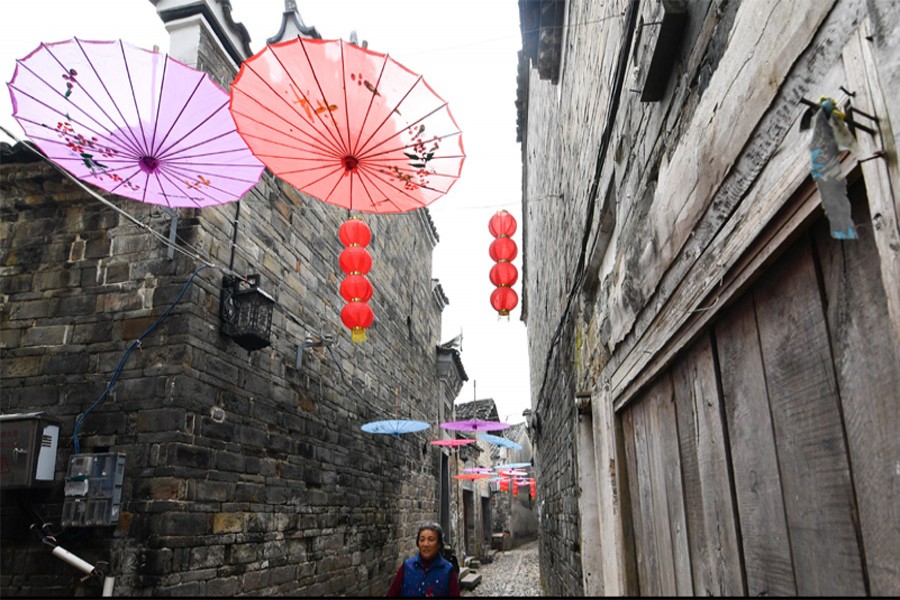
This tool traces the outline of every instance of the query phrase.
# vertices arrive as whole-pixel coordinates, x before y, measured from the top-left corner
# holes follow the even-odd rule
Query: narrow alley
[[[496,551],[491,554],[493,561],[469,570],[481,576],[480,582],[472,589],[461,589],[461,597],[538,597],[544,595],[540,583],[540,572],[538,558],[538,541],[534,540],[507,551]]]

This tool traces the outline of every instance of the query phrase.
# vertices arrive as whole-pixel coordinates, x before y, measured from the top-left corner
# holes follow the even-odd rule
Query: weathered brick
[[[46,363],[46,372],[50,374],[82,374],[89,371],[90,356],[83,350],[77,353],[55,354],[49,357]]]
[[[137,416],[137,421],[136,430],[140,432],[179,431],[183,429],[185,421],[185,411],[181,409],[160,409],[156,410],[145,410],[140,412]]]
[[[168,461],[171,466],[177,466],[179,465],[204,469],[208,469],[211,464],[211,452],[207,449],[190,445],[178,443],[173,443],[168,446],[167,451]]]
[[[212,526],[212,533],[216,534],[241,532],[244,528],[245,516],[239,513],[227,512],[229,513],[218,513],[213,515]],[[234,547],[231,551],[234,552]]]
[[[184,536],[208,534],[211,530],[211,519],[207,514],[191,512],[192,513],[177,512],[175,513],[167,513],[165,518],[157,519],[155,523],[151,527],[157,535],[173,535]]]
[[[58,346],[66,343],[71,332],[71,326],[65,325],[51,325],[47,326],[35,326],[26,331],[22,338],[22,347],[37,346]]]

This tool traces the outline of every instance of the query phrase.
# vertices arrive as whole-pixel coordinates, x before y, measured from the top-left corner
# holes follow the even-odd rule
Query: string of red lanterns
[[[357,217],[352,217],[339,227],[339,236],[345,247],[339,258],[340,269],[347,275],[340,284],[340,294],[347,303],[341,311],[341,320],[351,331],[351,338],[354,343],[366,342],[366,329],[374,323],[374,313],[367,303],[373,295],[373,287],[366,276],[372,267],[372,259],[365,247],[371,242],[371,232],[367,224]]]
[[[495,238],[489,248],[489,255],[496,263],[492,268],[489,275],[491,282],[497,287],[492,293],[490,299],[492,306],[500,316],[508,316],[518,303],[518,296],[512,287],[517,282],[518,272],[512,261],[517,257],[518,249],[512,235],[516,232],[517,226],[515,218],[505,210],[500,210],[492,216],[489,222],[489,231]]]

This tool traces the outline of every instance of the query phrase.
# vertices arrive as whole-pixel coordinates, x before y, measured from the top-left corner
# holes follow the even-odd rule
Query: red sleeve
[[[399,597],[402,587],[404,566],[402,562],[398,570],[392,583],[386,595],[388,597]],[[457,585],[457,592],[458,590],[458,583]]]
[[[450,575],[449,588],[448,593],[449,597],[460,597],[460,590],[458,574],[456,569],[452,569]]]

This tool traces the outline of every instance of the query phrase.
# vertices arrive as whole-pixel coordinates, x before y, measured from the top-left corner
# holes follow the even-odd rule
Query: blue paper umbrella
[[[477,434],[477,437],[482,440],[499,447],[514,449],[522,449],[522,446],[518,443],[503,437],[490,434]]]
[[[361,429],[369,433],[394,435],[394,437],[398,437],[402,434],[412,433],[421,431],[430,428],[430,424],[421,421],[411,420],[384,420],[367,423],[361,426]]]

